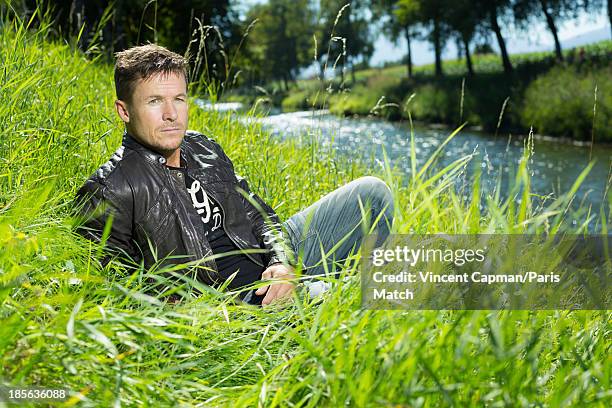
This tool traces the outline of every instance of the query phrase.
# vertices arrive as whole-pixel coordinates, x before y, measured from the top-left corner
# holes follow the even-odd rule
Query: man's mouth
[[[177,127],[172,127],[174,128],[167,128],[160,130],[163,132],[177,131],[181,129]]]

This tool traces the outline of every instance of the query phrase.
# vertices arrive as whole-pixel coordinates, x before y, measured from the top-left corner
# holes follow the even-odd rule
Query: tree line
[[[470,47],[476,41],[494,37],[500,51],[503,68],[506,73],[512,72],[513,68],[507,49],[503,28],[513,25],[517,29],[526,31],[540,20],[544,20],[554,40],[556,58],[560,61],[564,59],[558,35],[558,28],[563,21],[577,18],[581,13],[597,14],[607,2],[608,16],[612,24],[612,4],[610,0],[373,0],[373,9],[378,17],[384,20],[383,29],[390,38],[396,41],[401,35],[405,38],[407,45],[407,57],[408,75],[412,76],[411,41],[417,38],[429,40],[432,44],[435,56],[435,72],[437,76],[443,75],[441,55],[445,42],[454,40],[464,56],[468,73],[474,75]]]
[[[78,38],[77,46],[89,52],[97,51],[111,58],[113,53],[133,45],[155,42],[191,57],[192,77],[217,86],[220,92],[224,86],[264,84],[270,81],[281,81],[287,89],[301,70],[313,64],[318,65],[319,75],[323,79],[327,69],[337,69],[343,80],[345,68],[349,68],[353,78],[356,66],[367,66],[374,50],[374,41],[380,32],[395,42],[405,38],[407,74],[413,76],[412,45],[415,40],[430,41],[435,57],[435,75],[444,75],[442,52],[447,42],[454,41],[462,52],[469,75],[474,75],[472,51],[476,45],[488,44],[492,37],[500,52],[501,62],[506,73],[512,72],[513,66],[508,54],[504,32],[509,26],[526,31],[537,21],[545,22],[554,39],[556,58],[561,62],[565,57],[557,34],[560,24],[583,13],[595,14],[607,7],[608,16],[612,23],[612,0],[269,0],[264,3],[255,3],[245,10],[245,2],[225,0],[116,0],[110,3],[102,0],[7,0],[0,7],[20,9],[25,16],[43,8],[54,19],[53,32],[59,38]]]

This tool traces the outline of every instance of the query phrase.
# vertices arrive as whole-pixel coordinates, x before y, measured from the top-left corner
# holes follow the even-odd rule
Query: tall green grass
[[[120,145],[122,126],[113,111],[112,68],[71,49],[69,45],[45,41],[46,27],[28,30],[27,22],[5,19],[0,28],[0,325],[1,380],[6,384],[69,388],[71,397],[66,406],[354,406],[608,406],[610,401],[610,313],[606,311],[502,312],[368,311],[360,309],[358,268],[351,265],[322,302],[300,296],[295,303],[264,309],[234,304],[231,294],[210,290],[173,306],[145,292],[147,278],[160,274],[138,268],[129,272],[118,263],[102,268],[95,260],[97,248],[73,233],[71,199],[79,186]],[[533,205],[529,189],[530,150],[526,148],[509,201],[489,195],[474,181],[471,197],[463,198],[454,192],[454,185],[461,180],[471,157],[460,158],[442,171],[434,171],[435,156],[405,181],[399,170],[389,167],[380,175],[396,193],[396,232],[435,233],[515,233],[565,230],[577,187],[542,208]],[[313,137],[303,144],[295,140],[277,141],[255,124],[243,126],[227,115],[191,108],[189,125],[217,139],[253,188],[285,219],[336,187],[368,172],[364,167],[337,156]],[[610,201],[594,217],[600,231],[607,233]],[[577,225],[573,232],[585,232],[586,225]]]

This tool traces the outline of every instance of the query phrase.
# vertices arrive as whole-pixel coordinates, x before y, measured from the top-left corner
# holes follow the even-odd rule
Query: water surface
[[[382,120],[359,118],[343,118],[332,115],[325,111],[274,114],[259,119],[272,133],[282,138],[298,138],[306,143],[313,138],[324,144],[331,145],[341,154],[351,159],[363,161],[374,168],[383,168],[383,146],[392,167],[397,167],[407,175],[411,174],[410,151],[410,126],[406,123],[394,123]],[[609,183],[612,160],[612,145],[595,145],[591,151],[590,147],[548,138],[534,138],[532,146],[533,153],[529,160],[532,193],[554,197],[568,191],[589,162],[589,155],[596,163],[578,191],[578,198],[598,211],[604,199],[605,190]],[[497,136],[481,132],[463,129],[443,149],[442,156],[436,166],[440,168],[463,156],[473,154],[466,177],[473,175],[476,165],[481,168],[483,192],[491,194],[495,191],[498,178],[502,181],[502,197],[507,191],[509,180],[513,180],[524,151],[526,138],[506,133]],[[453,129],[415,127],[414,131],[417,171],[451,133]]]

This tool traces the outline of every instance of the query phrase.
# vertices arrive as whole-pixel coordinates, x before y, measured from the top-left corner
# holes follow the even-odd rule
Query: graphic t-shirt
[[[184,167],[177,168],[168,166],[171,172],[181,172],[185,183],[188,194],[199,218],[199,224],[195,221],[196,227],[202,228],[214,255],[240,250],[224,230],[224,216],[223,209],[210,194],[208,194],[199,181],[189,176]],[[217,258],[215,260],[220,275],[225,280],[236,271],[239,271],[227,287],[233,289],[247,285],[261,278],[264,268],[256,263],[246,254],[235,253]],[[263,263],[261,255],[253,252],[250,256]]]

